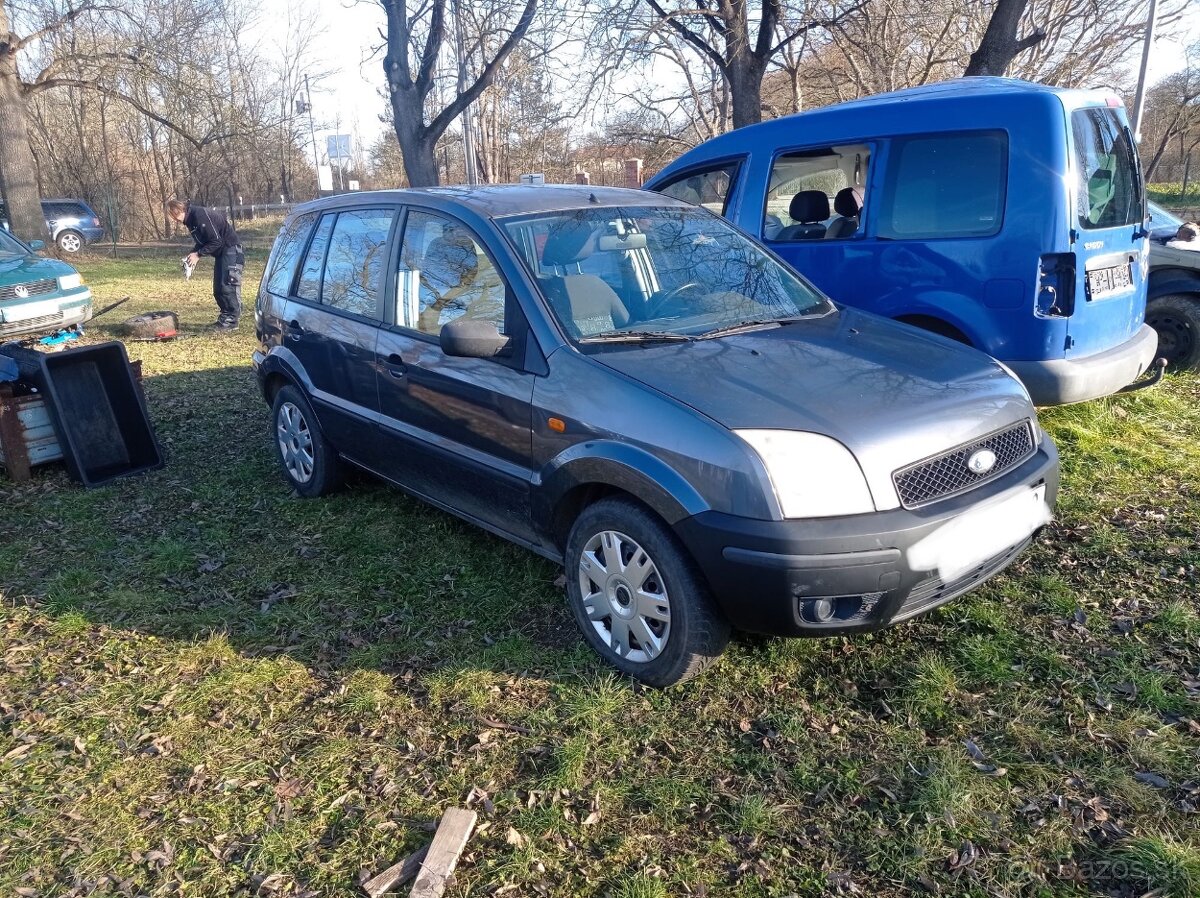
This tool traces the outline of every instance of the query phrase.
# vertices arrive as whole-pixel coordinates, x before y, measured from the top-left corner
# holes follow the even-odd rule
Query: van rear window
[[[1075,110],[1071,116],[1077,174],[1077,208],[1080,227],[1089,230],[1142,224],[1144,213],[1135,149],[1129,132],[1112,108],[1097,107]]]
[[[1006,191],[1008,146],[1006,134],[1000,132],[973,133],[900,138],[892,142],[885,188],[882,194],[878,231],[880,237],[894,239],[915,239],[989,236],[998,232],[1002,223]]]

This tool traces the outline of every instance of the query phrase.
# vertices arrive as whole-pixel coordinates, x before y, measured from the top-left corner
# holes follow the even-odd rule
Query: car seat
[[[630,321],[630,314],[613,288],[596,275],[584,274],[578,270],[578,263],[590,256],[595,250],[598,231],[585,221],[575,219],[556,224],[549,233],[543,248],[542,265],[562,272],[539,278],[546,296],[560,319],[576,337],[587,336],[626,326]],[[571,265],[577,266],[575,272],[565,271]]]
[[[845,187],[837,193],[834,200],[834,210],[840,217],[831,222],[825,235],[825,239],[840,239],[852,236],[856,233],[859,227],[859,218],[862,208],[863,188],[859,186]]]
[[[789,216],[797,223],[784,228],[775,239],[780,241],[822,239],[826,233],[826,226],[822,223],[831,216],[828,197],[822,190],[806,190],[794,195],[789,206]]]

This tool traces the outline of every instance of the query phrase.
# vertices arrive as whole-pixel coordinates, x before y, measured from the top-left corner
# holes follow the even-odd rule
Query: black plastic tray
[[[129,364],[124,345],[119,340],[52,353],[45,353],[11,344],[0,346],[0,353],[16,360],[20,368],[20,380],[38,389],[43,394],[70,475],[87,487],[95,487],[120,477],[156,469],[163,465],[162,453],[149,420],[145,402]]]

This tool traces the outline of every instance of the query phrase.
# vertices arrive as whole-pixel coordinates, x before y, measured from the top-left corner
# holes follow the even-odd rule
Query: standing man
[[[213,256],[214,260],[213,292],[219,311],[214,327],[223,330],[232,330],[237,328],[241,310],[241,292],[245,259],[239,237],[230,221],[218,212],[172,198],[167,204],[168,215],[173,220],[186,226],[194,242],[193,252],[187,257],[187,262],[194,267],[201,255]]]

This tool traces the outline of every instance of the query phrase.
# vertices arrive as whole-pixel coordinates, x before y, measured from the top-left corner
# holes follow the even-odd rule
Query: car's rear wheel
[[[289,384],[280,388],[273,401],[273,436],[278,457],[285,476],[296,491],[302,496],[311,497],[326,495],[340,486],[342,478],[341,464],[334,449],[325,438],[309,403],[298,388]]]
[[[1152,299],[1147,305],[1146,322],[1157,332],[1159,339],[1158,355],[1166,359],[1171,370],[1200,370],[1200,295],[1171,294]]]
[[[78,231],[66,230],[57,235],[56,242],[58,247],[62,252],[72,254],[80,252],[83,248],[85,244],[84,238]]]
[[[663,687],[695,677],[720,656],[729,638],[730,626],[716,607],[708,587],[688,554],[657,516],[631,500],[608,497],[586,508],[578,517],[568,538],[566,550],[567,590],[570,605],[586,640],[608,663],[649,685]]]

